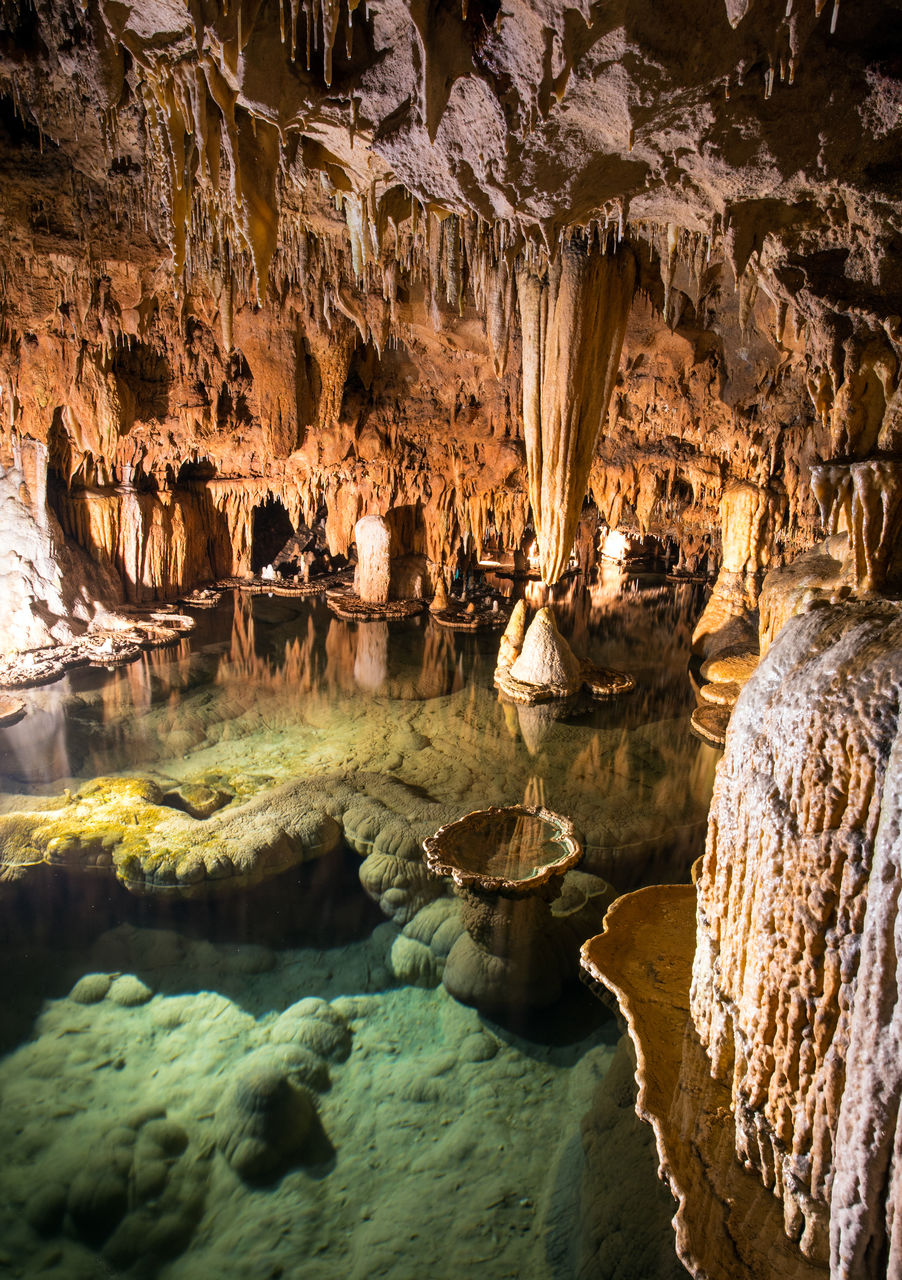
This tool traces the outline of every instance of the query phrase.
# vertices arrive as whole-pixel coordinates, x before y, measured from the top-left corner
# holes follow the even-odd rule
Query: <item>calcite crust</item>
[[[898,1076],[868,1057],[879,1025],[894,1018],[895,960],[885,947],[890,918],[898,928],[890,886],[898,883],[900,855],[895,816],[900,698],[902,694],[902,612],[894,602],[874,601],[820,607],[789,620],[737,702],[715,789],[698,897],[698,935],[691,1000],[693,1018],[716,1075],[730,1084],[738,1155],[783,1202],[785,1229],[811,1259],[826,1263],[834,1234],[834,1276],[878,1275],[876,1270],[848,1270],[838,1257],[876,1257],[861,1242],[872,1235],[884,1248],[898,1248],[886,1186],[877,1186],[870,1168],[874,1150],[889,1153],[893,1129],[868,1128],[887,1107],[887,1090],[899,1102]],[[865,1011],[875,1001],[883,1013],[876,1019]]]

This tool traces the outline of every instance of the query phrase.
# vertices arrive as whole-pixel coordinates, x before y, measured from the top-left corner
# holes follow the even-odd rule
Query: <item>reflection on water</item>
[[[649,1141],[630,1127],[629,1069],[610,1071],[617,1031],[584,992],[529,1025],[501,1026],[453,1000],[444,989],[398,983],[399,949],[410,942],[359,893],[356,856],[343,846],[330,857],[234,898],[186,903],[134,899],[114,883],[47,872],[0,888],[0,950],[12,993],[3,1014],[0,1068],[0,1236],[18,1274],[47,1276],[286,1277],[455,1276],[676,1280],[668,1201],[656,1184]],[[242,799],[299,776],[386,774],[459,812],[518,803],[545,806],[571,816],[586,847],[585,866],[623,890],[653,880],[681,878],[700,849],[717,753],[690,735],[689,636],[703,601],[695,589],[606,577],[594,584],[527,590],[534,605],[554,600],[562,632],[581,657],[634,674],[636,693],[610,704],[592,702],[563,721],[551,709],[504,706],[491,685],[498,634],[455,634],[420,619],[359,624],[337,620],[319,601],[233,595],[218,610],[200,612],[191,638],[115,670],[86,669],[27,695],[29,714],[0,734],[0,806],[14,809],[24,793],[55,795],[103,773],[139,773],[170,787],[193,782],[224,783]],[[243,1141],[276,1143],[261,1185],[235,1155]],[[316,1112],[321,1141],[306,1140],[295,1109],[300,1089]],[[608,1249],[598,1223],[616,1223],[620,1245]],[[289,1107],[291,1123],[265,1119],[276,1105]]]
[[[691,736],[687,723],[693,700],[686,670],[692,626],[702,601],[692,586],[646,585],[607,576],[587,587],[572,581],[559,590],[526,586],[533,604],[553,599],[562,630],[577,653],[598,665],[626,669],[636,677],[635,693],[608,703],[589,702],[563,720],[558,705],[512,706],[500,703],[491,684],[498,639],[495,633],[454,634],[423,617],[401,622],[352,623],[337,619],[319,602],[234,594],[217,611],[204,611],[191,638],[115,670],[86,669],[28,695],[29,713],[21,723],[0,733],[0,784],[6,792],[35,790],[56,794],[86,778],[127,771],[148,773],[166,785],[240,777],[243,796],[265,785],[326,771],[388,773],[461,811],[513,803],[542,804],[571,816],[584,839],[591,868],[623,889],[646,880],[680,877],[699,850],[717,753]]]

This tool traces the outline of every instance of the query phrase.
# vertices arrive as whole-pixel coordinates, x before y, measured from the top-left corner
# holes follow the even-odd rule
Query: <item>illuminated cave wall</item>
[[[871,4],[835,24],[813,4],[701,5],[551,8],[541,21],[528,5],[386,3],[363,10],[316,3],[88,4],[38,0],[0,10],[0,141],[4,158],[0,457],[9,468],[19,439],[47,444],[50,505],[69,537],[118,574],[130,599],[154,598],[226,573],[249,573],[253,509],[277,497],[297,524],[326,504],[329,549],[346,553],[359,515],[407,506],[426,555],[439,567],[494,528],[509,547],[536,524],[547,574],[559,572],[586,487],[609,526],[721,550],[757,535],[726,595],[754,601],[762,568],[813,540],[819,516],[807,482],[812,462],[895,449],[898,426],[898,201],[895,197],[900,98],[889,6]],[[772,518],[740,530],[724,492],[738,484],[758,493]],[[572,320],[557,312],[562,263],[587,263]],[[593,263],[601,255],[636,277],[617,304]],[[594,306],[599,317],[586,347],[578,325]],[[197,469],[190,483],[177,483],[185,463]],[[626,313],[621,349],[617,306]]]

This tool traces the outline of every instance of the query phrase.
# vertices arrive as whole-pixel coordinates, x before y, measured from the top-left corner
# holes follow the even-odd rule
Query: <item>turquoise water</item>
[[[656,1183],[650,1136],[632,1116],[631,1067],[614,1019],[577,984],[549,1009],[471,1009],[441,986],[441,948],[422,923],[453,925],[459,904],[447,895],[417,914],[387,893],[389,920],[360,886],[361,853],[341,844],[333,853],[254,888],[190,900],[132,895],[108,877],[40,868],[0,885],[0,946],[7,982],[0,1032],[0,1267],[27,1276],[394,1276],[667,1277],[682,1273],[673,1255],[670,1196]],[[587,849],[582,867],[620,890],[684,876],[701,846],[716,754],[689,734],[688,638],[703,601],[693,588],[614,579],[556,594],[559,625],[580,657],[633,672],[637,692],[615,704],[589,704],[567,721],[500,704],[491,684],[498,636],[450,634],[424,619],[355,625],[334,619],[321,602],[229,594],[218,610],[199,612],[191,640],[114,671],[85,670],[29,694],[26,720],[0,734],[0,808],[15,811],[101,775],[124,773],[153,779],[168,793],[187,783],[219,789],[232,806],[296,778],[314,778],[326,793],[336,778],[403,810],[457,815],[492,804],[541,803],[572,817]]]

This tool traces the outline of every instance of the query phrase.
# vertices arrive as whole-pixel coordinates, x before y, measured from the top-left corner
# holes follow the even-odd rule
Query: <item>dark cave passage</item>
[[[284,505],[277,499],[270,498],[254,510],[252,528],[251,570],[255,575],[259,573],[264,567],[273,563],[288,542],[296,535]]]

